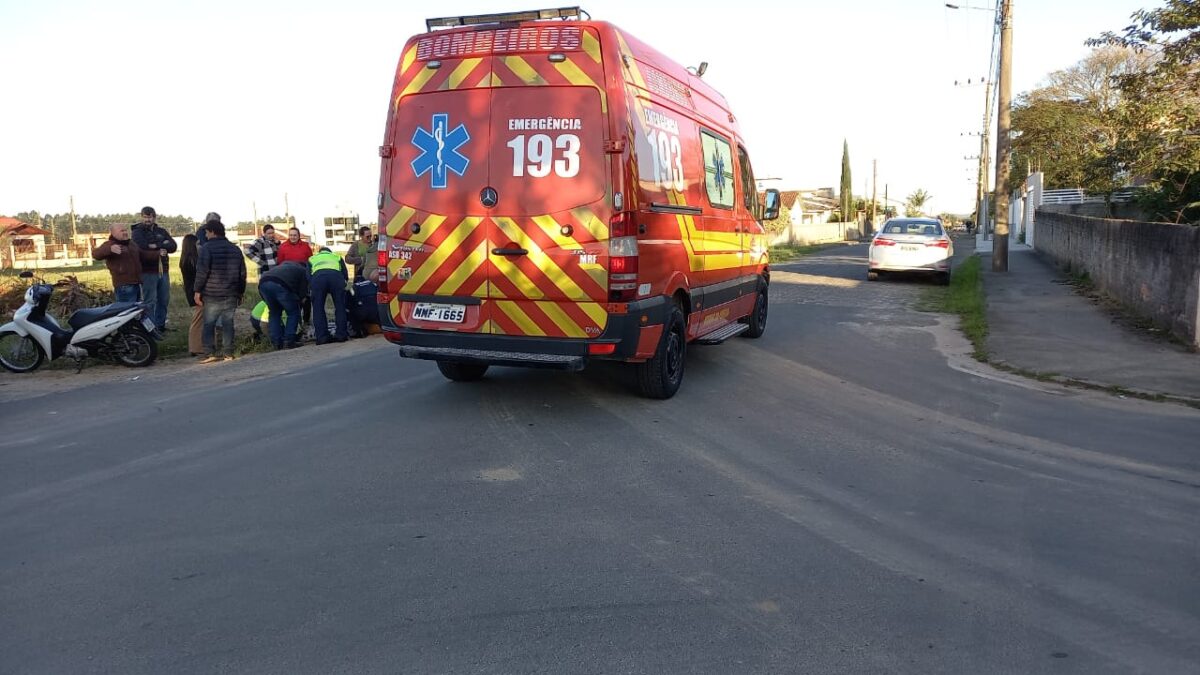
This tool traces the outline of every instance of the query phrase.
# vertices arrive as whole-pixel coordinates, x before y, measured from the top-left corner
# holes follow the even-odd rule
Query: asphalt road
[[[863,246],[827,251],[775,270],[767,335],[689,351],[683,390],[666,403],[636,398],[628,373],[612,365],[572,374],[498,368],[476,385],[445,382],[431,363],[401,360],[386,343],[289,369],[286,352],[262,357],[257,371],[249,359],[165,377],[96,386],[0,405],[0,673],[370,672],[443,673],[1179,673],[1200,671],[1200,410],[1005,381],[956,361],[957,336],[934,316],[912,309],[923,282],[866,283]]]

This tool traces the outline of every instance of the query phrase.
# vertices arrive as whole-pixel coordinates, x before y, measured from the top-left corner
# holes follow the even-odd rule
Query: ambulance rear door
[[[488,298],[492,307],[493,332],[514,335],[563,338],[590,338],[599,336],[607,325],[608,273],[608,223],[611,216],[609,159],[604,146],[609,134],[602,64],[594,29],[583,27],[577,39],[562,38],[557,49],[495,56],[494,71],[498,85],[492,95],[490,183],[496,202],[487,212],[492,222],[491,273]]]

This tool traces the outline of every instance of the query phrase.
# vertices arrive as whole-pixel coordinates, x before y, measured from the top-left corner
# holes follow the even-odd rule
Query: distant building
[[[0,260],[4,269],[23,268],[44,266],[43,260],[46,256],[47,238],[51,232],[14,218],[0,217]]]
[[[798,225],[823,223],[827,223],[833,215],[840,210],[840,203],[833,188],[816,188],[818,189],[784,190],[780,192],[781,204],[789,210],[791,223]]]
[[[332,248],[339,247],[349,247],[357,238],[357,231],[360,225],[359,216],[348,216],[324,217],[324,240],[326,245]]]

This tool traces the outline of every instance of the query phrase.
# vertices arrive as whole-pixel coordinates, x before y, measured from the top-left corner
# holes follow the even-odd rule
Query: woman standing
[[[204,350],[202,344],[201,333],[203,322],[203,310],[201,306],[197,305],[195,299],[194,286],[198,256],[198,238],[193,234],[186,234],[182,241],[180,264],[186,298],[189,305],[194,309],[188,332],[188,351],[193,357],[202,354]]]

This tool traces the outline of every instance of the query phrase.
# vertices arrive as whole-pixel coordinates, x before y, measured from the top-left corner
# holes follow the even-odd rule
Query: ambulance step
[[[729,339],[749,329],[749,324],[733,323],[703,336],[694,341],[697,344],[712,345],[720,344]]]
[[[586,364],[584,357],[577,355],[562,355],[444,347],[402,346],[399,351],[401,356],[408,358],[453,361],[473,363],[485,363],[493,365],[506,365],[522,367],[536,367],[560,369],[576,371],[582,370]]]

